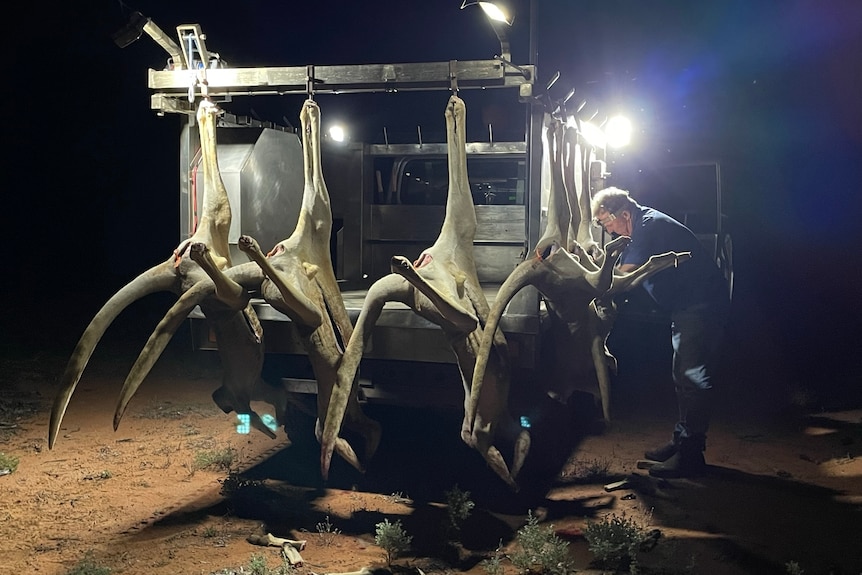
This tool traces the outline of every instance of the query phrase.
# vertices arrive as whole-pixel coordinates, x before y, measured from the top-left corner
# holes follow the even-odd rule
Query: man
[[[716,356],[723,334],[730,302],[727,285],[712,256],[688,228],[662,212],[639,204],[624,190],[611,187],[598,192],[592,200],[591,209],[595,223],[614,236],[629,236],[632,242],[621,254],[617,265],[618,273],[630,272],[644,263],[653,255],[669,252],[691,252],[691,258],[678,266],[661,271],[645,281],[643,286],[658,306],[670,313],[673,353],[672,374],[678,401],[679,415],[670,443],[644,453],[647,459],[657,462],[649,470],[650,475],[668,478],[697,476],[705,471],[704,449],[711,412],[712,376]]]

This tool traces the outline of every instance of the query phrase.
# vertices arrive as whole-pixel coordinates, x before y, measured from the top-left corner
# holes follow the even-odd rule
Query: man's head
[[[610,187],[597,192],[591,202],[591,210],[594,224],[600,226],[607,232],[612,234],[630,236],[632,232],[632,216],[641,207],[635,200],[631,198],[628,191],[614,187]]]

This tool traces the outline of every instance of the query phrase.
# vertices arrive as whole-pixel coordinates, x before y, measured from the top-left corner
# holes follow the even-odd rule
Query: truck
[[[546,88],[537,85],[536,63],[516,64],[502,56],[490,60],[324,66],[230,68],[208,50],[199,24],[178,26],[179,45],[143,16],[136,23],[172,55],[167,68],[147,72],[152,108],[160,115],[175,114],[181,119],[179,197],[181,240],[192,234],[201,196],[196,185],[201,180],[193,102],[202,95],[227,104],[237,97],[295,94],[313,98],[317,95],[430,91],[445,92],[464,90],[505,90],[524,110],[524,139],[494,142],[490,128],[488,141],[470,141],[467,146],[468,173],[478,224],[474,247],[478,275],[489,303],[493,303],[498,287],[538,241],[543,223],[541,180],[543,119],[552,111]],[[332,205],[333,227],[330,250],[346,307],[354,323],[360,312],[368,286],[388,273],[392,255],[414,258],[435,241],[444,217],[447,182],[446,143],[423,142],[420,131],[417,143],[403,144],[323,141],[322,160]],[[235,262],[245,260],[235,245],[242,234],[253,236],[266,251],[294,230],[303,191],[301,143],[295,129],[226,112],[217,129],[219,167],[229,195],[234,216],[229,238]],[[441,330],[400,303],[387,303],[376,325],[358,373],[360,397],[362,401],[452,407],[464,404],[454,357]],[[317,386],[292,322],[261,299],[252,302],[265,330],[268,371],[294,392],[314,395]],[[500,324],[509,344],[515,382],[529,380],[541,367],[544,307],[541,296],[533,287],[523,290],[509,305]],[[731,238],[723,231],[719,185],[710,224],[698,230],[732,285]],[[197,309],[189,316],[193,348],[200,351],[217,349],[204,315]],[[603,149],[590,169],[593,191],[603,187],[608,179]],[[673,198],[649,204],[678,216]],[[635,305],[622,311],[654,319],[654,310],[639,311]],[[679,219],[701,218],[701,204]]]

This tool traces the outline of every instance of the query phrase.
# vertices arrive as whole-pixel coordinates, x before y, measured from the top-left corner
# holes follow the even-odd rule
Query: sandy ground
[[[601,573],[582,534],[589,523],[621,516],[662,534],[654,548],[637,556],[644,573],[788,573],[787,562],[795,562],[807,574],[862,574],[862,411],[796,412],[793,416],[754,422],[737,412],[717,415],[709,441],[710,474],[698,480],[657,481],[634,466],[644,450],[666,441],[671,415],[647,405],[624,405],[612,427],[586,425],[574,409],[548,405],[534,423],[533,450],[522,475],[522,492],[513,495],[459,439],[459,412],[370,405],[366,411],[384,425],[383,445],[363,477],[337,459],[329,484],[320,483],[311,419],[297,412],[296,433],[273,440],[257,432],[238,434],[235,417],[219,411],[208,395],[218,386],[219,369],[212,357],[175,352],[161,360],[132,402],[117,432],[112,431],[114,401],[133,357],[108,353],[95,355],[70,403],[57,444],[47,449],[48,414],[66,358],[59,354],[4,358],[0,383],[0,452],[19,458],[17,470],[0,477],[0,562],[4,573],[65,574],[84,558],[115,573],[159,575],[248,572],[253,556],[262,557],[272,569],[281,564],[280,548],[252,545],[247,538],[260,533],[307,541],[297,573],[333,573],[386,565],[384,550],[375,544],[375,524],[400,520],[414,542],[394,565],[430,573],[488,573],[482,563],[499,547],[508,555],[517,549],[517,533],[531,513],[563,539],[578,573]],[[469,493],[476,506],[456,538],[444,536],[446,493],[456,487]],[[230,469],[196,468],[200,454],[229,450],[235,455]],[[246,486],[225,498],[223,484],[234,486],[240,477]],[[621,489],[606,491],[607,483],[629,479]],[[518,573],[510,561],[502,559],[502,573]]]

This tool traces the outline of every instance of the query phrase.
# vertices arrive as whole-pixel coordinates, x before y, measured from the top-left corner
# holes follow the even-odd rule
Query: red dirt
[[[246,565],[254,554],[264,556],[271,568],[280,564],[278,548],[251,545],[246,539],[255,532],[308,541],[298,573],[342,572],[386,564],[384,552],[373,540],[377,522],[400,520],[414,539],[410,554],[397,559],[396,565],[422,568],[423,573],[487,573],[479,561],[490,556],[500,541],[508,552],[516,548],[515,536],[530,511],[568,540],[570,553],[580,573],[598,573],[581,533],[588,523],[610,514],[624,515],[662,534],[655,549],[639,556],[645,573],[786,573],[785,563],[795,561],[808,573],[862,573],[862,411],[805,414],[786,420],[755,423],[731,412],[717,416],[709,440],[710,475],[698,480],[655,481],[634,465],[644,450],[666,440],[670,417],[646,406],[629,406],[609,429],[583,434],[564,409],[546,411],[549,423],[535,422],[534,446],[517,496],[508,493],[477,455],[459,442],[459,413],[368,405],[368,412],[383,423],[384,442],[364,477],[336,460],[328,487],[320,485],[310,417],[298,416],[293,446],[282,433],[274,441],[257,432],[237,434],[234,416],[221,413],[208,396],[218,385],[219,368],[212,358],[180,354],[162,359],[133,400],[117,432],[110,429],[116,398],[131,357],[95,355],[73,396],[55,449],[47,448],[48,413],[66,357],[42,356],[4,359],[0,389],[1,452],[20,458],[17,470],[0,478],[0,563],[6,573],[64,574],[85,556],[117,573],[158,575],[227,573]],[[196,453],[228,447],[237,451],[234,467],[252,486],[228,501],[220,493],[227,471],[193,469]],[[445,492],[455,487],[470,492],[477,507],[462,528],[459,545],[444,545]],[[589,482],[578,480],[585,468],[607,466],[607,477]],[[317,527],[328,519],[338,534],[327,545]],[[604,483],[628,477],[628,487],[607,493]],[[504,560],[504,574],[518,571]]]

